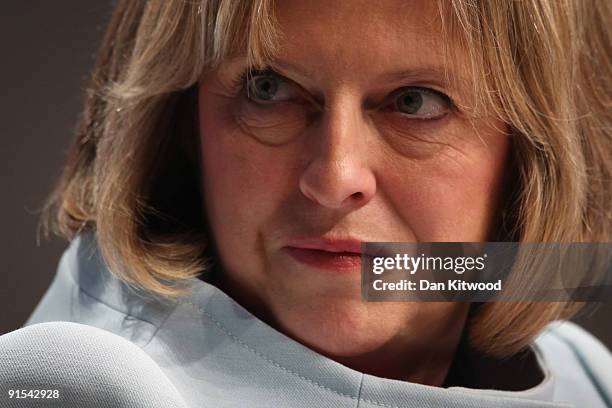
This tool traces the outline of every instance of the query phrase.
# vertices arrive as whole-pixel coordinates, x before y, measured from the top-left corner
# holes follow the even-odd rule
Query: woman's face
[[[232,59],[202,79],[199,90],[199,106],[205,209],[224,270],[224,290],[258,316],[307,345],[326,354],[341,357],[362,355],[393,343],[422,347],[455,342],[466,317],[466,305],[451,303],[366,303],[360,299],[360,270],[354,254],[332,252],[358,250],[354,242],[369,241],[423,242],[446,241],[484,241],[490,236],[496,216],[509,149],[505,126],[491,117],[470,115],[472,79],[461,52],[453,43],[446,44],[459,55],[445,60],[441,27],[435,2],[398,0],[374,1],[287,1],[277,2],[276,14],[282,35],[280,50],[270,70],[251,72],[248,84],[241,76],[248,69],[243,58]]]

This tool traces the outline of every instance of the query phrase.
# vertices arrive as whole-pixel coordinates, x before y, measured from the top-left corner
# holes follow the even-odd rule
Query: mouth
[[[362,241],[352,238],[341,238],[311,237],[291,240],[284,248],[293,259],[305,265],[329,271],[342,272],[361,271],[361,266],[362,250],[361,245]]]

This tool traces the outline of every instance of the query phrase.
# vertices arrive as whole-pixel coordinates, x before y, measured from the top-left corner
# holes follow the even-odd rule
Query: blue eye
[[[279,87],[279,83],[278,79],[270,75],[264,76],[258,76],[253,79],[251,85],[249,89],[254,97],[263,100],[272,100],[277,92]]]
[[[424,119],[435,119],[440,118],[447,114],[450,108],[450,102],[447,96],[431,89],[414,87],[404,89],[397,93],[393,104],[395,109],[401,113],[413,118]]]
[[[259,71],[252,72],[247,76],[246,80],[247,98],[253,101],[262,103],[288,101],[295,97],[295,91],[293,86],[281,76],[269,70],[263,72]]]

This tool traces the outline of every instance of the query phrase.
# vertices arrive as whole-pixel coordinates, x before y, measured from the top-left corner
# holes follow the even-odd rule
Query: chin
[[[362,355],[373,351],[381,347],[400,333],[408,317],[396,310],[389,310],[391,304],[365,304],[358,299],[341,302],[336,302],[324,304],[318,304],[312,307],[300,308],[292,313],[279,319],[281,325],[289,336],[320,353],[328,356],[343,357]]]

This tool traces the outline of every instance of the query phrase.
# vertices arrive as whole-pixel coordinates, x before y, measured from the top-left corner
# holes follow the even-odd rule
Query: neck
[[[383,347],[364,354],[353,356],[326,356],[348,367],[364,373],[380,377],[417,383],[434,386],[443,386],[461,342],[467,315],[467,309],[458,311],[464,318],[458,318],[442,332],[428,335],[423,343],[408,345],[400,339],[387,343]]]

